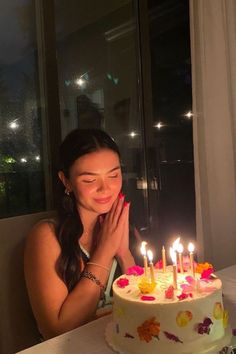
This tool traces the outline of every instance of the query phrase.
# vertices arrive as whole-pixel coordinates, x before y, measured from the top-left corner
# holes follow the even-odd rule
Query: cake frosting
[[[217,353],[225,346],[229,344],[231,337],[228,327],[228,314],[223,305],[222,296],[222,285],[221,280],[209,274],[206,278],[201,279],[201,274],[196,274],[194,278],[187,271],[183,274],[178,273],[178,285],[176,290],[172,287],[173,280],[172,267],[168,267],[167,271],[155,270],[155,284],[151,283],[143,274],[122,275],[113,282],[113,321],[109,325],[106,332],[107,342],[117,351],[121,353],[146,354],[164,354]]]

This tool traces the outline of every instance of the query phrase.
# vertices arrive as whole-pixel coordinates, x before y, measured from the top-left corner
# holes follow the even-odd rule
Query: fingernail
[[[131,205],[130,204],[130,202],[124,201],[124,205],[123,203],[124,207]]]
[[[124,195],[121,191],[118,196],[120,200],[121,199],[124,198]]]

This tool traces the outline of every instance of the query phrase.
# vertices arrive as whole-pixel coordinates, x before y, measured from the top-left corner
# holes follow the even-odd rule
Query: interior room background
[[[31,315],[23,282],[23,271],[22,262],[24,239],[31,225],[40,218],[53,216],[57,200],[56,178],[58,146],[65,135],[74,128],[102,128],[112,135],[121,149],[124,182],[123,189],[132,205],[130,220],[137,233],[153,247],[155,260],[160,258],[162,244],[168,249],[173,240],[180,235],[183,243],[195,242],[197,259],[212,262],[217,270],[236,262],[235,244],[236,236],[235,144],[236,46],[236,4],[234,0],[69,0],[19,0],[9,1],[3,0],[0,6],[0,226],[0,262],[3,291],[0,297],[4,323],[0,328],[9,347],[20,349],[23,345],[27,327],[17,326],[10,318],[19,306],[27,321]],[[5,344],[0,342],[3,352]]]

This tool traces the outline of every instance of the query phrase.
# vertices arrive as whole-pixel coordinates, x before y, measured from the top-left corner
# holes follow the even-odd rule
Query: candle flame
[[[174,241],[173,246],[173,250],[176,251],[178,247],[180,241],[180,237],[179,237]]]
[[[147,253],[148,258],[149,262],[152,262],[153,260],[153,254],[151,250],[148,250]]]
[[[143,256],[146,256],[146,248],[147,242],[146,241],[142,241],[140,251]]]
[[[189,252],[193,252],[195,248],[193,244],[193,243],[190,242],[188,245],[188,250]]]
[[[176,264],[176,253],[174,249],[175,248],[170,247],[170,256],[172,260],[172,263],[175,264]]]
[[[183,245],[180,243],[179,243],[177,248],[177,252],[180,253],[184,252],[183,251]]]

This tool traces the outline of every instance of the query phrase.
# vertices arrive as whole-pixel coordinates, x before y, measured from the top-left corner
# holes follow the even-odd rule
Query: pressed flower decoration
[[[173,299],[174,295],[174,288],[171,284],[165,291],[165,298],[168,299]]]
[[[201,278],[199,279],[208,279],[206,280],[210,279],[212,274],[213,274],[214,270],[213,268],[208,268],[210,269],[203,270],[202,274],[201,272]]]
[[[175,341],[176,342],[183,343],[183,341],[182,341],[176,336],[168,332],[164,331],[163,332],[168,339],[171,340]]]
[[[209,269],[213,269],[214,272],[214,270],[212,264],[211,264],[207,262],[203,263],[198,263],[195,269],[196,274],[197,273],[201,273],[200,274],[204,271]]]
[[[121,278],[117,280],[116,283],[118,287],[123,288],[124,288],[129,285],[129,280],[126,278]]]
[[[224,310],[223,313],[223,327],[226,329],[228,325],[229,317],[228,311],[226,310]]]
[[[197,332],[200,334],[209,334],[210,332],[210,327],[213,323],[211,319],[209,318],[205,318],[202,323],[198,323],[196,327]]]
[[[163,263],[162,259],[158,261],[157,261],[154,266],[156,269],[163,269]]]
[[[140,299],[143,301],[152,301],[156,299],[154,296],[143,295],[143,297],[142,295]]]
[[[221,303],[220,302],[216,302],[214,305],[213,312],[213,317],[217,320],[222,319],[223,317],[223,307]]]
[[[146,277],[142,277],[138,284],[139,289],[141,293],[145,294],[150,293],[155,289],[156,285],[156,283],[154,282],[150,282]]]
[[[183,292],[178,296],[177,297],[179,300],[180,301],[187,299],[188,297],[192,298],[193,297],[192,293],[187,293]]]
[[[144,271],[143,267],[141,267],[137,265],[130,267],[127,269],[126,275],[132,275],[139,276],[143,274],[144,272]]]
[[[193,316],[191,312],[189,311],[180,311],[177,316],[176,318],[176,322],[179,327],[183,327],[187,326],[190,321],[192,320]]]
[[[137,328],[137,330],[140,340],[147,341],[145,342],[149,342],[151,341],[153,337],[159,339],[158,334],[159,336],[160,328],[160,323],[156,321],[155,317],[153,317],[149,319],[142,323],[142,325]]]

